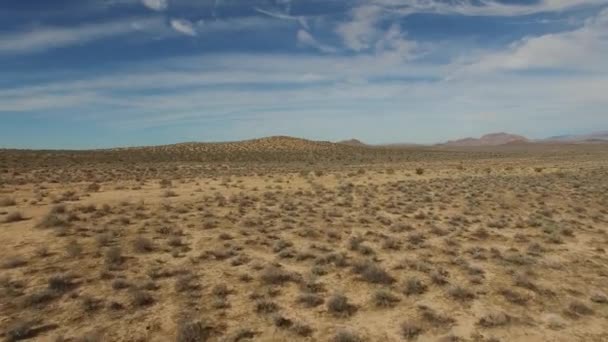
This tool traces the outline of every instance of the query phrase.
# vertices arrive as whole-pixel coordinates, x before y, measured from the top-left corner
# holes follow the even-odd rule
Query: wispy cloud
[[[311,47],[325,53],[333,53],[337,51],[337,49],[333,47],[323,44],[319,43],[310,33],[300,28],[297,33],[297,40],[300,45],[304,46]]]
[[[293,20],[298,22],[301,26],[307,30],[311,29],[310,28],[307,22],[307,21],[306,17],[302,16],[292,16],[287,14],[276,12],[261,9],[256,7],[257,8],[253,8],[258,12],[271,17],[278,19],[289,20]]]
[[[433,0],[374,0],[373,3],[384,8],[385,10],[404,15],[419,13],[454,14],[469,16],[517,16],[528,15],[537,13],[556,12],[577,7],[585,7],[607,4],[608,0],[542,0],[529,4],[511,3],[509,4],[493,0],[476,1],[470,0],[465,0],[453,2],[449,1]]]
[[[95,40],[135,33],[140,31],[145,32],[156,31],[165,26],[161,18],[149,18],[147,19],[129,19],[100,23],[90,24],[72,27],[42,27],[26,31],[9,33],[0,36],[0,54],[16,54],[43,51],[72,45],[83,44]]]
[[[196,36],[197,34],[196,30],[191,22],[185,19],[172,19],[170,22],[171,27],[178,32],[189,36]]]
[[[169,4],[167,0],[141,0],[142,4],[148,8],[155,11],[163,11],[167,9]]]

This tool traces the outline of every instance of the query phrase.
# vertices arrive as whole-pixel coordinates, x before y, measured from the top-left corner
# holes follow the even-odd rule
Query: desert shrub
[[[81,253],[82,255],[82,247],[76,240],[72,240],[65,246],[65,250],[70,257],[74,258],[80,256]]]
[[[106,246],[111,242],[113,237],[112,234],[108,233],[100,233],[102,234],[98,234],[95,238],[96,241],[99,246]]]
[[[8,269],[15,268],[23,266],[27,264],[27,261],[23,258],[19,256],[11,256],[2,261],[1,265],[0,266],[4,269]]]
[[[149,293],[145,291],[136,289],[138,290],[134,290],[131,292],[131,296],[132,304],[136,307],[143,307],[147,306],[152,305],[155,301],[152,295]]]
[[[311,293],[305,293],[298,296],[297,301],[299,303],[301,303],[310,308],[313,307],[319,306],[319,305],[323,304],[324,300],[321,296]]]
[[[452,318],[443,314],[439,313],[433,309],[429,307],[421,304],[418,308],[421,314],[421,317],[427,322],[435,326],[441,326],[445,327],[455,322],[456,321]]]
[[[136,252],[142,253],[149,252],[154,250],[154,246],[153,242],[149,239],[140,235],[133,240],[133,247]]]
[[[5,222],[8,223],[16,222],[25,220],[26,219],[23,215],[22,213],[17,211],[18,212],[13,212],[9,214],[5,217]]]
[[[279,328],[283,328],[283,329],[292,327],[294,323],[293,322],[292,320],[286,317],[281,314],[275,314],[272,318],[274,325]]]
[[[6,340],[9,342],[23,340],[34,337],[36,335],[35,328],[38,322],[31,320],[20,320],[12,324],[8,328],[6,332]]]
[[[447,276],[447,272],[439,270],[432,270],[429,275],[431,279],[432,282],[437,285],[444,285],[448,283]]]
[[[86,190],[89,192],[97,192],[99,191],[101,187],[99,183],[94,182],[87,185]]]
[[[67,291],[71,289],[74,285],[70,276],[63,274],[58,274],[50,277],[48,281],[48,288],[59,293],[62,293]]]
[[[361,276],[363,280],[371,283],[380,284],[391,284],[395,281],[393,277],[389,275],[386,271],[376,264],[370,261],[361,261],[363,262],[356,263],[353,267],[353,271]]]
[[[117,246],[115,246],[108,249],[105,254],[105,260],[107,264],[112,265],[118,265],[122,263],[123,259],[122,253],[122,249]]]
[[[112,282],[112,288],[116,290],[125,289],[125,288],[129,288],[131,285],[127,280],[120,278],[116,279]]]
[[[414,339],[423,332],[423,331],[422,327],[418,324],[414,322],[410,321],[406,321],[401,324],[400,328],[402,337],[408,340]]]
[[[339,330],[335,335],[332,340],[334,342],[363,342],[363,338],[353,332],[344,330]]]
[[[464,287],[457,285],[455,286],[451,286],[448,290],[447,292],[449,296],[457,300],[464,301],[471,300],[475,298],[475,294],[470,290]]]
[[[213,331],[213,327],[205,322],[199,321],[190,321],[186,322],[182,322],[178,323],[176,341],[179,342],[199,342],[206,341],[210,338]]]
[[[229,288],[224,284],[219,284],[215,286],[214,286],[212,290],[212,294],[215,296],[225,298],[223,297],[227,297],[230,293],[231,292]]]
[[[502,326],[507,325],[511,321],[511,317],[503,312],[493,312],[488,314],[487,314],[480,318],[477,323],[479,325],[486,328]]]
[[[404,294],[408,295],[416,295],[424,293],[427,289],[427,285],[421,280],[417,278],[413,277],[408,279],[405,283],[404,288]]]
[[[24,306],[29,307],[36,306],[36,307],[44,305],[58,297],[57,293],[55,291],[48,289],[44,289],[33,293],[29,295],[24,298]]]
[[[0,199],[0,207],[5,207],[12,206],[16,205],[16,201],[12,198],[5,197],[1,198]]]
[[[65,226],[69,225],[67,221],[63,220],[57,213],[52,210],[48,214],[43,217],[42,220],[38,223],[38,227],[47,228],[51,228],[56,227]]]
[[[279,308],[277,304],[271,301],[270,301],[262,299],[256,302],[255,309],[256,312],[266,314],[276,312]]]
[[[572,300],[568,305],[567,310],[566,308],[566,313],[572,316],[585,315],[590,315],[594,312],[591,308],[581,301],[577,300]]]
[[[292,325],[291,329],[294,333],[300,336],[304,337],[308,337],[312,335],[313,331],[312,327],[311,327],[307,324],[299,322],[296,322]]]
[[[394,305],[400,301],[400,299],[389,291],[387,290],[382,289],[376,291],[373,296],[373,300],[374,304],[378,307],[393,307]]]
[[[274,266],[267,267],[262,273],[261,279],[264,283],[274,285],[280,285],[290,281],[295,281],[297,276],[284,270]]]
[[[184,292],[188,291],[195,290],[198,288],[197,277],[191,274],[183,274],[185,275],[181,275],[176,279],[174,287],[177,292]]]
[[[356,307],[354,305],[350,304],[347,297],[341,294],[334,294],[327,302],[327,308],[330,313],[335,316],[340,317],[344,317],[352,315],[356,311]]]

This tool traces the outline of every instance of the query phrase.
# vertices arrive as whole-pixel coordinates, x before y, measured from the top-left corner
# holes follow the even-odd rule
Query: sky
[[[227,141],[281,135],[332,141],[357,138],[368,143],[431,143],[501,131],[520,134],[533,138],[608,130],[608,0],[165,0],[0,0],[0,148],[43,148],[76,149],[165,144],[190,141]]]

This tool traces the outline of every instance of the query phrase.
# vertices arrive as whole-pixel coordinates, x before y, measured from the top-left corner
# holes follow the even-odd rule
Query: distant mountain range
[[[608,131],[602,131],[589,134],[579,135],[567,135],[553,136],[548,138],[532,140],[520,135],[512,134],[503,132],[487,134],[479,138],[474,138],[470,137],[456,140],[452,140],[444,143],[437,144],[436,146],[458,147],[489,146],[495,146],[511,144],[544,143],[548,144],[555,143],[571,143],[575,144],[588,143],[608,143]]]
[[[449,141],[445,143],[438,145],[447,146],[456,146],[460,147],[473,146],[495,146],[508,144],[521,143],[527,143],[531,141],[524,136],[511,134],[501,132],[499,133],[495,133],[487,134],[479,138],[475,138],[469,137],[462,139]]]
[[[543,141],[548,142],[596,142],[608,141],[608,131],[602,131],[583,135],[563,135],[550,137],[543,140]]]

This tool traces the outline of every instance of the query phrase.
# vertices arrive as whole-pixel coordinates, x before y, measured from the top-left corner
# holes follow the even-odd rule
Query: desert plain
[[[519,144],[479,148],[415,147],[374,147],[275,137],[235,143],[197,144],[87,151],[46,151],[0,150],[0,337],[8,341],[383,341],[608,341],[608,144]]]

